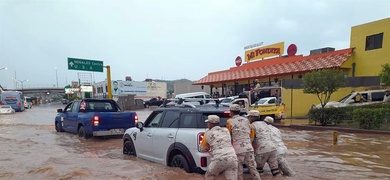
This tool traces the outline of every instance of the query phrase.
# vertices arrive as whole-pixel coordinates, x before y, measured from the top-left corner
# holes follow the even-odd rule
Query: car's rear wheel
[[[90,134],[89,136],[85,131],[83,126],[80,126],[78,132],[78,136],[86,139],[90,138]]]
[[[137,156],[136,151],[136,150],[132,141],[133,140],[128,140],[124,142],[123,149],[123,154],[131,155],[133,156]]]
[[[177,155],[176,155],[172,158],[171,163],[171,167],[177,167],[186,171],[187,173],[191,173],[191,171],[187,161],[183,155],[179,154]]]

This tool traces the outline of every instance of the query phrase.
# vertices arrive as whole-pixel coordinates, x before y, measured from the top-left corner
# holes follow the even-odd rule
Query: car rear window
[[[373,102],[378,101],[383,101],[383,100],[385,93],[386,92],[373,92],[372,95],[372,100]]]
[[[220,126],[222,127],[226,127],[226,123],[227,121],[230,117],[229,113],[225,113],[221,112],[222,113],[202,113],[200,121],[197,122],[199,122],[198,125],[200,128],[207,128],[207,123],[205,121],[209,115],[216,115],[220,117]]]
[[[87,101],[86,104],[86,110],[99,111],[110,111],[114,112],[118,111],[118,110],[114,103],[109,101]]]

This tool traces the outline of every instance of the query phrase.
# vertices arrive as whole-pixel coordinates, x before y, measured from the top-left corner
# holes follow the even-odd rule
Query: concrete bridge
[[[33,87],[23,88],[9,89],[5,89],[0,86],[0,91],[20,91],[26,96],[39,98],[42,102],[43,103],[49,102],[55,97],[62,97],[65,93],[65,92],[64,88],[54,87]]]

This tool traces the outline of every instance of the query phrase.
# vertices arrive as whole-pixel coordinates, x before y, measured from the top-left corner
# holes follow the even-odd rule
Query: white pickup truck
[[[361,106],[371,104],[384,102],[383,101],[386,89],[381,89],[383,90],[371,90],[356,92],[352,92],[348,95],[338,101],[332,101],[328,102],[325,106],[325,108],[332,107],[337,107],[356,106]],[[314,107],[316,108],[321,108],[321,104],[319,104]]]

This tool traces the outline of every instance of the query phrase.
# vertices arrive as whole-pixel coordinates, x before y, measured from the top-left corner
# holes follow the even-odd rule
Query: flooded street
[[[188,174],[183,171],[122,154],[122,141],[121,137],[108,139],[102,138],[80,139],[75,135],[67,133],[57,133],[53,125],[56,108],[63,108],[62,104],[47,104],[33,107],[22,112],[11,115],[0,115],[0,179],[159,179],[163,180],[167,179],[204,179],[204,175],[196,174]],[[282,129],[284,141],[289,149],[287,158],[290,164],[296,172],[297,177],[285,177],[273,178],[267,167],[261,179],[390,179],[390,135],[339,133],[339,140],[337,145],[333,145],[332,137],[333,131],[298,131],[291,129]],[[151,111],[149,109],[137,111],[141,121],[145,119]],[[246,179],[250,178],[246,175]],[[221,175],[220,179],[224,179]]]

